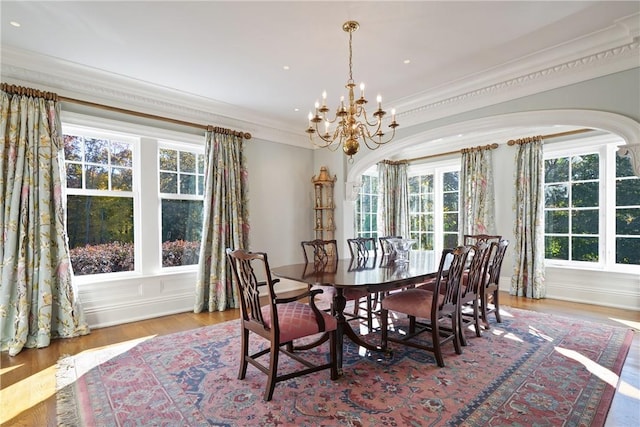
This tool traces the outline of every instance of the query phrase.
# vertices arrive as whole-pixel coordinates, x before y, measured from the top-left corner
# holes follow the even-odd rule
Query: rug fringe
[[[75,427],[81,425],[78,408],[75,402],[74,384],[76,379],[75,360],[73,356],[66,354],[60,358],[56,364],[56,415],[58,427]]]

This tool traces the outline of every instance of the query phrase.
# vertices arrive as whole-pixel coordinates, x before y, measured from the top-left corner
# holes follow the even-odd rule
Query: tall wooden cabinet
[[[314,207],[315,217],[314,230],[316,239],[330,240],[335,238],[335,224],[334,211],[335,207],[333,194],[334,192],[334,185],[337,179],[335,175],[331,177],[326,167],[322,165],[319,175],[312,178],[314,189]]]

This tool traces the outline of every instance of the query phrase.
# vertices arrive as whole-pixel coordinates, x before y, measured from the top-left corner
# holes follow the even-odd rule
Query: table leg
[[[347,321],[344,315],[344,310],[346,306],[346,300],[342,288],[336,288],[336,294],[334,297],[334,311],[337,322],[337,347],[338,369],[339,375],[342,375],[343,352],[344,344],[344,334],[352,341],[359,346],[363,347],[371,351],[385,351],[382,347],[368,343],[361,339],[359,335],[355,332]]]
[[[337,320],[336,341],[337,350],[336,348],[337,355],[338,373],[341,377],[343,373],[342,367],[343,361],[343,347],[344,345],[343,336],[345,328],[350,329],[350,327],[347,323],[344,314],[344,310],[346,306],[346,299],[341,288],[337,288],[334,298],[334,313]]]

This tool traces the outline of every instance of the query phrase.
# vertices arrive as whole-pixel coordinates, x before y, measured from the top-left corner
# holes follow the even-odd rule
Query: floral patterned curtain
[[[461,228],[461,236],[467,234],[496,234],[494,194],[492,160],[492,150],[486,146],[462,150],[462,159],[460,179],[461,201],[460,214]]]
[[[546,294],[544,263],[544,231],[543,227],[544,199],[543,183],[544,175],[543,142],[541,137],[519,139],[515,142],[519,144],[516,159],[516,186],[515,205],[516,219],[514,227],[515,243],[515,268],[511,283],[510,294],[537,299],[544,298]]]
[[[194,312],[199,313],[205,309],[209,311],[222,311],[229,308],[238,308],[238,294],[232,285],[231,276],[226,257],[226,248],[241,248],[248,249],[249,228],[247,202],[247,179],[246,162],[243,152],[243,138],[225,132],[207,131],[205,136],[206,140],[206,175],[204,203],[203,227],[199,266],[196,287],[196,299]]]
[[[65,222],[63,193],[62,144],[59,102],[38,96],[27,93],[10,94],[2,90],[0,94],[0,169],[0,227],[4,236],[0,241],[0,316],[1,350],[8,351],[11,356],[18,354],[23,348],[41,348],[49,345],[51,338],[77,336],[89,333],[89,329],[72,283],[72,271]]]
[[[377,226],[379,236],[398,236],[409,237],[409,222],[408,217],[409,213],[408,196],[408,179],[407,174],[408,164],[404,162],[381,161],[378,165],[379,198],[377,211],[378,215]]]

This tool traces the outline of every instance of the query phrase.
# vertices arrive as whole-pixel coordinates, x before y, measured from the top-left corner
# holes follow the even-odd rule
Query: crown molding
[[[258,112],[243,109],[232,105],[139,80],[39,54],[3,46],[2,63],[2,82],[21,85],[33,85],[42,90],[54,92],[61,96],[107,105],[113,107],[132,110],[189,122],[232,128],[251,133],[253,138],[278,142],[308,148],[307,139],[302,139],[298,129],[294,132],[289,131],[278,122],[266,119]]]
[[[499,66],[485,72],[464,78],[395,102],[398,120],[402,119],[403,127],[417,124],[511,100],[614,73],[640,67],[640,14],[635,14],[618,20],[610,27],[589,35]]]

